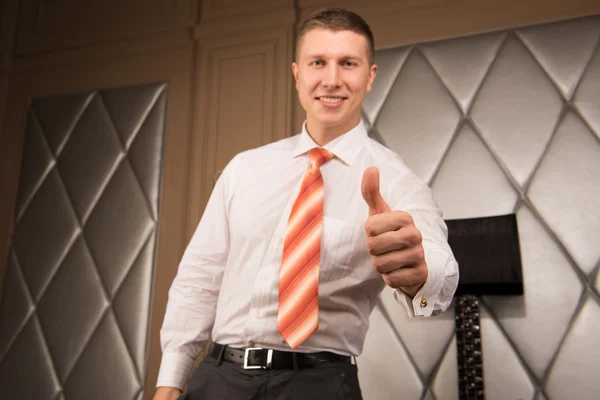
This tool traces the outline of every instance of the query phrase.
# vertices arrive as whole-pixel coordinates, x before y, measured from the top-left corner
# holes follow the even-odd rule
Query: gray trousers
[[[221,362],[209,356],[202,361],[192,375],[187,390],[178,400],[362,400],[361,391],[359,385],[356,366],[349,363],[325,363],[312,368],[293,370],[284,369],[274,370],[245,370],[239,365],[225,361]]]

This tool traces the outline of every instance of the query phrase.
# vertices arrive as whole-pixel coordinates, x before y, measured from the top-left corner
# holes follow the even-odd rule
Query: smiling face
[[[335,31],[322,28],[315,28],[305,33],[298,45],[297,59],[292,68],[300,101],[307,114],[307,128],[314,140],[321,145],[343,134],[356,126],[361,119],[361,104],[366,92],[370,91],[376,74],[377,67],[369,63],[368,52],[369,48],[367,38],[350,30]]]

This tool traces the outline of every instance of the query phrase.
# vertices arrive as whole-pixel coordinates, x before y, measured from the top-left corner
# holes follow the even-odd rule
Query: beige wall
[[[39,0],[4,0],[0,6],[0,201],[0,289],[11,232],[26,114],[30,98],[41,96],[169,80],[169,104],[158,254],[148,360],[147,397],[152,391],[160,358],[158,334],[165,307],[168,287],[175,274],[179,258],[200,217],[211,190],[215,176],[236,152],[270,142],[297,132],[304,117],[295,97],[289,66],[293,56],[295,22],[323,5],[343,5],[361,13],[372,26],[378,48],[599,13],[600,3],[595,0],[505,0],[501,1],[457,0],[373,0],[369,1],[285,0],[176,0],[169,2],[156,0],[43,2]]]

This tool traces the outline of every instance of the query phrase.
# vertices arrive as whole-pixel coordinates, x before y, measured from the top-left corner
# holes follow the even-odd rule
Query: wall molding
[[[229,36],[233,36],[241,40],[238,35],[248,32],[255,33],[260,30],[267,30],[271,28],[284,27],[293,27],[296,21],[296,11],[291,8],[279,8],[260,12],[256,14],[228,15],[220,19],[212,19],[204,20],[194,28],[194,36],[197,40],[212,38],[220,38]]]
[[[18,10],[19,0],[4,0],[0,6],[0,125],[3,129],[0,130],[0,145],[3,146],[10,141],[7,129],[4,129],[6,111],[8,103],[10,77],[10,73],[12,66],[12,52],[16,27]],[[8,254],[5,249],[10,245],[10,239],[5,238],[3,229],[12,227],[12,220],[4,220],[2,219],[5,212],[10,211],[4,209],[5,205],[9,204],[9,199],[14,193],[5,190],[7,186],[0,186],[2,189],[2,196],[0,196],[0,222],[4,225],[0,225],[0,299],[2,299],[2,293],[4,285],[4,271]],[[0,147],[0,165],[2,168],[0,171],[0,185],[4,184],[5,180],[8,181],[8,175],[9,171],[4,170],[5,166],[10,165],[6,162],[10,160],[11,155],[4,156],[4,147]]]
[[[255,17],[264,12],[270,12],[279,9],[294,9],[294,0],[206,0],[202,2],[202,21],[214,19],[215,20],[221,20],[233,15],[248,14]]]
[[[100,63],[115,59],[139,56],[150,54],[159,54],[173,51],[174,49],[185,48],[193,45],[192,27],[155,34],[150,34],[132,38],[108,42],[101,42],[82,47],[62,49],[19,57],[14,59],[12,63],[12,70],[16,72],[31,69],[44,69],[50,67],[65,67],[73,65],[83,65]]]
[[[406,12],[408,10],[420,8],[426,8],[439,3],[445,3],[454,2],[458,0],[406,0],[402,1],[392,0],[381,0],[367,4],[361,0],[349,0],[345,1],[333,0],[298,0],[298,6],[301,11],[300,16],[300,20],[304,19],[311,13],[322,8],[336,7],[348,9],[358,13],[366,19],[366,15],[371,15]]]
[[[15,50],[16,56],[23,56],[36,53],[80,47],[89,45],[159,33],[193,26],[198,21],[198,0],[181,0],[166,2],[159,0],[135,0],[127,2],[81,2],[77,0],[69,0],[57,3],[47,3],[42,0],[22,0]]]
[[[293,19],[289,18],[287,26],[274,27],[249,31],[243,35],[232,35],[228,29],[219,36],[213,31],[211,36],[199,36],[198,40],[196,97],[197,101],[194,129],[193,157],[190,180],[190,201],[188,235],[193,233],[211,193],[216,173],[224,168],[228,161],[238,152],[272,142],[291,135],[290,127],[292,98],[292,76],[288,66],[292,57],[293,37]]]

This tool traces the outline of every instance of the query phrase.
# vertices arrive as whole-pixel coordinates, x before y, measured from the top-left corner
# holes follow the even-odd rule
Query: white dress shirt
[[[302,134],[238,154],[227,166],[219,178],[200,222],[182,258],[177,275],[172,285],[161,335],[163,355],[157,385],[183,388],[194,361],[211,334],[213,341],[235,347],[257,346],[283,350],[291,350],[277,328],[279,273],[287,222],[309,160],[307,151],[318,146],[303,128]],[[329,351],[345,355],[360,355],[369,323],[369,316],[385,283],[372,266],[372,257],[367,251],[364,224],[368,216],[368,208],[361,194],[362,175],[367,166],[377,166],[380,172],[381,193],[392,209],[409,212],[422,235],[429,278],[413,300],[399,291],[393,292],[397,301],[405,307],[410,316],[427,316],[446,309],[450,303],[458,282],[458,266],[447,243],[447,229],[429,188],[407,168],[396,154],[369,137],[362,121],[355,128],[325,146],[335,157],[321,167],[324,184],[324,208],[319,285],[319,328],[295,350],[302,352]]]

